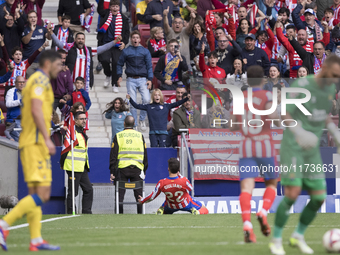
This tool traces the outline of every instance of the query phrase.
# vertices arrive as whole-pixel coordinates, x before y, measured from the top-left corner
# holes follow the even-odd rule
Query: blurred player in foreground
[[[256,238],[251,221],[251,200],[252,194],[255,184],[255,179],[260,174],[264,179],[266,187],[263,197],[263,204],[262,208],[257,214],[257,218],[261,226],[261,230],[264,235],[268,236],[271,230],[267,220],[267,212],[271,207],[276,195],[277,179],[280,173],[274,171],[275,165],[275,156],[274,145],[272,141],[271,128],[271,122],[265,121],[267,119],[279,119],[276,111],[269,115],[256,116],[249,109],[248,104],[244,104],[245,110],[244,115],[233,115],[231,118],[233,123],[243,123],[243,125],[233,124],[229,127],[231,131],[237,130],[241,130],[243,137],[239,147],[240,155],[239,166],[241,193],[239,198],[242,214],[244,237],[246,243],[256,243]],[[247,90],[243,92],[246,103],[248,96],[252,96],[254,108],[258,110],[267,110],[272,108],[272,94],[270,91],[262,90],[264,83],[264,72],[261,66],[256,65],[248,68],[247,71],[248,84],[252,87],[252,95],[249,95]],[[262,172],[261,166],[273,169],[269,171]],[[257,120],[256,127],[254,123],[248,126],[249,120]],[[259,126],[262,120],[263,125]],[[277,125],[281,125],[280,124],[273,122]]]
[[[208,209],[198,201],[194,199],[190,196],[189,191],[192,191],[192,186],[187,178],[185,177],[178,176],[180,168],[180,162],[175,158],[170,158],[168,161],[168,165],[169,177],[163,179],[158,182],[154,191],[143,199],[140,195],[138,200],[141,204],[153,201],[162,191],[165,194],[166,198],[164,205],[164,214],[172,214],[177,211],[187,211],[193,214],[209,214]]]
[[[50,156],[55,154],[56,150],[54,145],[50,138],[52,107],[54,100],[54,94],[49,80],[56,78],[62,67],[61,56],[56,51],[46,51],[40,54],[39,65],[40,69],[31,76],[22,92],[22,132],[19,139],[20,156],[23,168],[24,175],[29,191],[29,195],[20,200],[13,210],[3,217],[0,221],[0,244],[3,250],[7,250],[6,239],[9,232],[8,228],[16,221],[26,215],[29,226],[31,239],[29,251],[50,250],[59,250],[59,246],[52,246],[42,239],[41,234],[41,224],[42,214],[41,205],[48,201],[50,197],[52,176]]]
[[[272,254],[285,254],[282,244],[282,233],[284,226],[288,219],[290,209],[300,194],[302,189],[307,190],[310,196],[310,200],[301,213],[298,225],[295,230],[290,239],[290,245],[299,248],[303,254],[314,254],[313,250],[307,245],[304,238],[304,234],[308,226],[313,220],[326,197],[326,185],[324,169],[319,149],[320,138],[326,125],[326,127],[333,137],[339,149],[340,143],[340,134],[336,126],[333,122],[329,115],[332,105],[332,100],[335,96],[335,85],[340,77],[340,58],[334,55],[327,57],[320,72],[316,76],[311,75],[299,79],[292,84],[292,87],[303,88],[311,92],[311,100],[302,105],[312,114],[307,116],[303,113],[293,104],[286,105],[287,114],[282,118],[286,120],[286,125],[294,125],[292,119],[297,121],[298,125],[294,127],[288,128],[284,131],[280,152],[280,159],[282,165],[295,170],[296,171],[282,171],[281,176],[281,182],[284,187],[284,197],[278,207],[276,213],[275,224],[272,241],[269,245]],[[305,98],[306,96],[301,93],[292,93],[288,96],[292,99],[297,98]],[[322,172],[317,170],[321,168]]]

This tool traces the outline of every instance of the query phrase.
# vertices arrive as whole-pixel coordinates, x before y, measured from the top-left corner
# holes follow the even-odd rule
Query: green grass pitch
[[[257,244],[243,244],[243,237],[241,215],[231,214],[193,215],[189,214],[177,214],[172,215],[83,215],[78,217],[42,223],[42,237],[53,244],[62,246],[60,251],[39,251],[39,254],[93,254],[98,255],[111,254],[134,254],[139,255],[168,254],[203,255],[236,254],[240,255],[245,254],[270,254],[268,243],[271,237],[266,237],[261,234],[258,223],[252,214],[252,221],[257,239]],[[322,245],[322,235],[331,228],[340,228],[339,214],[319,214],[307,231],[305,236],[307,242],[315,252],[315,254],[325,254],[326,252]],[[29,243],[29,231],[28,227],[11,230],[7,241],[9,254],[32,254],[28,251]],[[288,238],[293,231],[298,220],[299,214],[292,214],[284,231],[284,247],[287,254],[301,254],[297,248],[288,247]],[[44,219],[63,216],[64,215],[43,215]],[[269,223],[273,226],[274,214],[269,214]],[[26,223],[24,218],[15,224]]]

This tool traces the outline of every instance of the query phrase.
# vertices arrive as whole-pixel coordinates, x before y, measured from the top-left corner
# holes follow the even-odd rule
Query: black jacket
[[[164,84],[165,83],[165,79],[162,75],[162,73],[166,67],[165,62],[166,55],[164,55],[160,57],[154,70],[154,76]],[[185,58],[182,56],[183,61],[179,63],[178,70],[178,75],[179,81],[182,81],[182,72],[188,70],[188,67]]]
[[[257,47],[255,47],[254,50],[250,51],[249,51],[244,48],[241,55],[242,57],[242,59],[247,59],[247,64],[243,66],[245,66],[245,70],[247,70],[247,68],[253,65],[259,65],[263,67],[265,75],[268,76],[270,66],[270,62],[269,61],[268,56],[264,50]]]
[[[68,15],[72,18],[70,23],[76,25],[81,25],[79,17],[82,13],[85,13],[86,9],[91,8],[91,5],[88,0],[59,0],[59,4],[57,13],[59,17],[60,16]],[[75,4],[79,1],[79,5]]]
[[[73,31],[70,29],[68,29],[69,33],[68,40],[67,38],[67,43],[71,43],[74,42]],[[58,25],[54,28],[53,32],[56,36],[58,35],[58,31],[61,26],[62,25]],[[56,46],[55,42],[52,39],[52,44],[51,48],[54,49]]]
[[[129,42],[129,37],[130,33],[129,28],[129,23],[128,19],[125,15],[121,14],[122,16],[123,25],[122,30],[122,41],[126,46]],[[103,0],[100,0],[98,4],[98,6],[97,10],[99,14],[101,17],[100,21],[99,28],[106,22],[109,16],[110,12],[110,10],[108,9],[104,9],[103,4]],[[103,45],[104,35],[104,33],[99,33],[97,34],[98,46],[99,46]]]
[[[7,27],[6,24],[7,21],[4,17],[0,22],[0,32],[4,37],[4,42],[8,53],[11,58],[12,50],[15,46],[21,47],[21,43],[22,33],[24,30],[25,25],[25,21],[22,15],[14,22],[14,23],[12,27]]]
[[[242,48],[239,45],[235,40],[232,40],[231,42],[233,46],[229,45],[227,47],[225,50],[222,50],[217,48],[215,51],[217,53],[218,57],[218,61],[217,66],[223,68],[227,74],[233,73],[233,63],[236,57],[240,56],[242,52]]]
[[[149,2],[147,6],[147,8],[144,14],[144,22],[150,24],[150,30],[154,27],[164,27],[164,24],[163,19],[160,21],[156,21],[158,20],[152,18],[152,15],[156,15],[158,14],[162,16],[163,18],[163,11],[169,7],[168,20],[170,28],[172,25],[172,14],[174,18],[175,17],[180,16],[179,10],[175,7],[171,0],[164,0],[162,4],[159,0],[154,0],[150,2]]]
[[[113,144],[110,153],[110,167],[109,165],[110,173],[113,174],[115,176],[117,176],[118,172],[118,162],[119,164],[118,156],[119,148],[117,140],[117,136],[116,134],[113,140]],[[144,170],[143,168],[144,173],[145,173],[148,167],[148,164],[147,151],[145,143],[144,136],[142,135],[144,150],[144,159],[143,157]]]
[[[65,64],[69,69],[72,75],[77,58],[77,48],[75,44],[74,45],[68,52],[68,53]],[[91,47],[87,47],[90,53],[91,64],[90,65],[90,87],[92,87],[94,83],[93,66],[92,50]]]
[[[290,43],[298,54],[303,62],[303,66],[307,67],[309,71],[310,74],[314,74],[314,63],[315,61],[314,54],[306,51],[294,38],[293,40],[289,40]]]

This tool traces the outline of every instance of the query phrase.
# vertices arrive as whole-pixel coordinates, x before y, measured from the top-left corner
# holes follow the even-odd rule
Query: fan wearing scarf
[[[188,66],[184,57],[183,59],[180,53],[178,41],[175,39],[171,39],[168,44],[168,53],[160,57],[155,68],[154,72],[154,76],[162,83],[160,87],[161,90],[176,90],[178,81],[182,81],[182,72],[188,70]]]
[[[318,74],[322,67],[323,63],[327,56],[326,57],[325,50],[325,46],[323,42],[315,42],[313,46],[313,53],[308,52],[292,37],[294,36],[290,36],[289,39],[290,44],[292,45],[295,50],[299,55],[303,62],[303,66],[306,66],[311,74]]]
[[[98,45],[102,45],[107,43],[116,39],[120,36],[122,39],[118,41],[115,46],[109,50],[98,56],[98,59],[102,64],[106,78],[104,82],[104,87],[107,87],[111,81],[113,92],[117,93],[119,92],[117,83],[118,79],[117,70],[117,63],[122,51],[129,42],[129,24],[128,20],[125,16],[121,14],[120,9],[120,0],[111,0],[109,5],[109,9],[104,9],[104,6],[99,1],[98,8],[98,12],[103,19],[101,19],[100,28],[98,31],[97,40],[98,38]]]

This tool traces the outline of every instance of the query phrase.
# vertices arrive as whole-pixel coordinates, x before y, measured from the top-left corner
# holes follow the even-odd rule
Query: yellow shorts
[[[52,181],[52,177],[51,164],[50,157],[48,149],[45,145],[39,144],[35,144],[24,147],[20,150],[20,156],[23,169],[24,177],[26,183],[27,181],[28,187],[41,186],[50,186]]]

